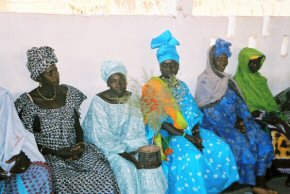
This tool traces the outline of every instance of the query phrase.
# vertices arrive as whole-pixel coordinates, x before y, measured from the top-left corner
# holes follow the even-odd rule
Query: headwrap
[[[37,77],[41,74],[52,64],[58,63],[57,62],[58,60],[55,54],[54,53],[54,49],[50,48],[52,47],[45,46],[41,46],[43,47],[34,47],[28,50],[26,54],[27,54],[27,67],[31,74],[31,78],[36,81],[37,81]]]
[[[210,47],[208,51],[208,56],[206,64],[206,68],[204,71],[198,78],[195,96],[195,98],[200,108],[201,107],[202,107],[212,103],[214,103],[222,99],[226,92],[230,81],[233,91],[234,89],[237,93],[237,94],[241,96],[241,93],[236,83],[231,76],[231,75],[224,72],[217,71],[214,65],[214,61],[217,56],[215,50],[217,45],[213,45],[215,46]],[[227,51],[230,53],[230,50]],[[217,39],[220,40],[222,39]]]
[[[42,155],[38,150],[35,139],[33,134],[25,129],[21,121],[15,108],[13,98],[11,94],[5,89],[0,87],[0,146],[0,165],[5,171],[9,171],[9,169],[15,164],[8,164],[5,162],[15,155],[19,154],[21,150],[28,156],[31,161],[46,161]]]
[[[127,70],[125,66],[121,63],[117,61],[109,60],[105,60],[107,61],[103,61],[101,65],[101,71],[102,77],[105,82],[107,82],[107,81],[112,74],[119,73],[126,75],[127,75]]]
[[[168,30],[167,30],[157,37],[151,40],[151,48],[153,49],[158,48],[157,55],[157,57],[159,64],[167,60],[174,60],[179,63],[179,56],[178,54],[175,46],[180,44],[172,35],[170,31]]]
[[[264,62],[266,58],[263,53],[253,48],[248,48],[246,47],[241,50],[239,54],[238,61],[238,67],[236,73],[234,77],[242,93],[251,112],[258,110],[265,110],[269,112],[274,111],[278,111],[279,107],[276,102],[269,88],[267,83],[267,79],[263,76],[258,71],[254,73],[250,71],[249,66],[249,60],[258,58],[262,56],[261,63],[261,67]]]
[[[232,54],[230,50],[231,43],[224,40],[220,38],[218,38],[215,43],[215,57],[218,57],[224,54],[229,58],[229,56],[230,58]]]

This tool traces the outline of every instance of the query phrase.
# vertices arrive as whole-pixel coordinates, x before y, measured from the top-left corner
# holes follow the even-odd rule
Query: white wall
[[[290,17],[275,17],[271,18],[270,36],[262,36],[263,17],[237,17],[236,34],[231,38],[226,38],[228,17],[196,17],[179,15],[175,17],[141,16],[78,16],[0,13],[0,85],[8,89],[16,96],[25,91],[29,91],[38,85],[32,81],[26,68],[26,50],[34,46],[42,46],[47,45],[53,47],[59,60],[58,65],[61,77],[61,82],[77,87],[88,96],[82,107],[82,116],[84,116],[93,95],[105,89],[106,85],[101,78],[99,63],[107,59],[114,59],[123,62],[128,68],[130,75],[137,79],[144,77],[144,69],[149,75],[151,71],[158,76],[159,69],[155,55],[156,51],[150,49],[150,40],[165,30],[170,29],[176,38],[180,41],[181,45],[177,48],[181,57],[179,78],[187,82],[193,93],[195,92],[196,80],[205,67],[206,53],[211,37],[219,37],[227,39],[233,44],[232,49],[233,53],[226,71],[233,74],[237,66],[237,56],[240,49],[248,45],[248,36],[257,36],[258,48],[265,53],[267,59],[261,71],[267,78],[273,95],[290,86],[290,61],[289,55],[285,57],[280,56],[281,43],[283,35],[290,35]]]

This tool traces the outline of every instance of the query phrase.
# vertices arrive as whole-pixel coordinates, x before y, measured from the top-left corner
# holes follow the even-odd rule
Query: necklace
[[[166,78],[161,76],[160,78],[171,88],[176,88],[178,86],[179,82],[176,78],[175,76],[169,77],[171,78]]]
[[[44,99],[48,101],[51,101],[55,99],[56,95],[56,91],[55,87],[53,87],[54,89],[54,96],[51,98],[47,98],[40,93],[39,88],[38,86],[37,89],[37,93]]]

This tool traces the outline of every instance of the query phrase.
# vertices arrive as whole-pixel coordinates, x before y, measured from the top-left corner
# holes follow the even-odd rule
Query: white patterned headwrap
[[[37,81],[37,77],[41,74],[52,64],[58,63],[57,62],[58,60],[55,54],[54,53],[54,49],[50,48],[52,47],[45,46],[41,46],[43,47],[34,47],[28,50],[26,54],[27,54],[27,67],[31,74],[31,78],[36,81]]]
[[[102,77],[105,82],[107,82],[108,79],[112,74],[119,73],[126,75],[127,75],[127,70],[125,66],[121,63],[117,61],[110,60],[106,60],[101,63],[101,71]]]

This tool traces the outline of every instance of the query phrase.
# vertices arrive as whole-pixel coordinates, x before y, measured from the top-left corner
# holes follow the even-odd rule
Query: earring
[[[42,87],[42,83],[40,81],[39,83],[39,87],[41,88]]]

